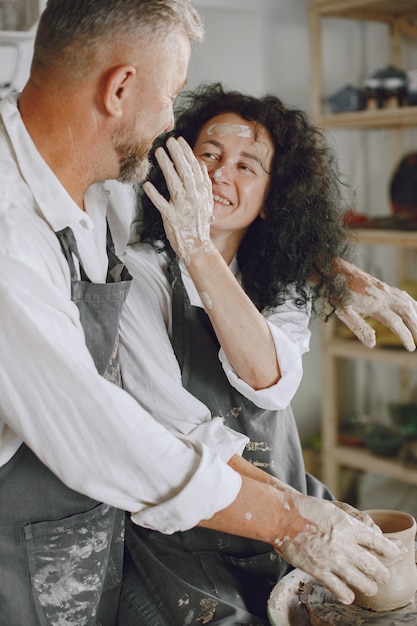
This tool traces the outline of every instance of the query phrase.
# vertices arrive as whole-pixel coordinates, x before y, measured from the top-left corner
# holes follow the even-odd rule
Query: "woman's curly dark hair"
[[[169,136],[183,136],[193,148],[203,124],[221,113],[233,112],[264,127],[269,132],[275,151],[271,167],[269,191],[265,203],[266,219],[257,218],[250,226],[238,249],[237,258],[245,291],[260,310],[283,303],[288,285],[295,284],[299,297],[298,305],[302,308],[310,297],[314,304],[319,296],[324,296],[328,302],[343,301],[344,282],[334,276],[334,260],[346,254],[348,239],[341,217],[342,203],[341,184],[334,153],[325,143],[322,131],[310,124],[304,112],[286,107],[281,100],[271,94],[258,98],[235,91],[226,91],[220,83],[202,84],[196,91],[183,93],[176,114],[175,130],[155,141],[151,157],[153,164],[149,178],[162,194],[168,197],[165,181],[153,155],[156,148],[164,144]],[[155,245],[165,250],[170,249],[159,212],[143,192],[139,200],[141,206],[136,224],[136,238]],[[311,294],[305,287],[311,280],[313,284]]]

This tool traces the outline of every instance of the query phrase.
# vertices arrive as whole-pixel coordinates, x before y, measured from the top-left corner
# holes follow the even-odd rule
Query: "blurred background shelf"
[[[410,377],[417,369],[417,353],[408,353],[393,333],[377,335],[377,346],[372,349],[366,348],[352,333],[349,339],[349,330],[332,317],[322,330],[322,421],[321,425],[322,447],[322,479],[337,497],[341,497],[343,489],[342,469],[379,474],[417,487],[417,468],[406,466],[403,458],[378,456],[364,447],[340,445],[340,435],[349,405],[355,392],[352,372],[365,371],[369,364],[392,367],[399,380],[399,401],[407,401]],[[375,130],[390,131],[392,140],[385,140],[387,152],[391,154],[393,163],[399,160],[403,150],[403,134],[405,128],[417,126],[417,106],[398,106],[394,108],[369,109],[329,114],[325,109],[324,76],[327,57],[324,53],[323,30],[323,20],[333,17],[333,22],[349,19],[382,22],[387,26],[389,65],[401,67],[404,40],[417,39],[417,1],[410,0],[310,0],[309,10],[310,57],[312,105],[313,117],[316,124],[325,129],[357,129],[365,132]],[[408,277],[404,254],[417,250],[417,224],[407,229],[376,228],[370,227],[352,228],[353,239],[363,246],[386,246],[395,251],[397,262],[397,284]]]

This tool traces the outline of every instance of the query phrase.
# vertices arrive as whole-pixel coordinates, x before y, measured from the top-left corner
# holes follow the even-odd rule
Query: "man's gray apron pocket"
[[[114,522],[117,511],[105,504],[100,504],[91,510],[59,520],[26,524],[23,528],[30,576],[36,613],[41,626],[93,626],[96,622],[95,612],[102,592],[120,583],[120,572],[112,562],[110,550],[113,539]],[[103,583],[104,573],[107,569],[107,575]]]

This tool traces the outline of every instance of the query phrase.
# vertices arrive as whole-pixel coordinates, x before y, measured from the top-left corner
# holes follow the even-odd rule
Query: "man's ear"
[[[105,87],[103,97],[103,103],[105,108],[109,114],[116,117],[122,116],[125,101],[131,92],[135,81],[136,73],[136,68],[131,65],[124,65],[112,69],[106,79]]]

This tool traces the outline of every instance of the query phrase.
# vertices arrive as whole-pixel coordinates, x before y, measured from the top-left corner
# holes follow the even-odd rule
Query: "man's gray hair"
[[[203,38],[204,30],[200,16],[192,4],[191,0],[48,0],[46,7],[41,16],[35,41],[34,62],[46,66],[63,63],[68,65],[71,56],[79,59],[95,52],[108,42],[121,41],[134,38],[156,38],[162,40],[176,31],[183,31],[192,42],[199,43]]]

